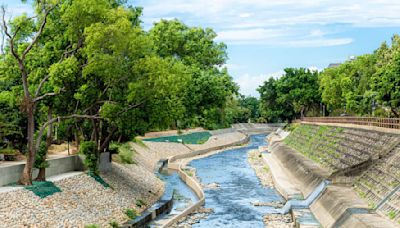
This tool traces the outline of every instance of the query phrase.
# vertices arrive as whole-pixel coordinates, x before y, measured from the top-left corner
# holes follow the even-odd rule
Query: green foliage
[[[95,142],[91,141],[85,141],[80,144],[80,150],[79,152],[85,156],[84,165],[88,168],[89,172],[95,174],[93,175],[97,175],[99,174],[98,167],[98,155],[97,146]]]
[[[146,144],[140,139],[136,137],[133,139],[133,142],[139,145],[140,146],[147,148]]]
[[[136,203],[135,203],[137,207],[141,208],[141,207],[146,205],[144,201],[140,199],[136,200]]]
[[[286,68],[285,73],[281,78],[277,79],[271,78],[258,88],[261,99],[261,116],[265,118],[269,122],[279,122],[290,121],[305,115],[314,113],[318,110],[320,103],[320,94],[318,90],[318,72],[311,71],[303,68],[298,69],[292,68]]]
[[[16,149],[6,148],[4,149],[0,149],[0,154],[9,155],[14,155],[18,152],[17,151]]]
[[[112,221],[108,224],[113,228],[119,228],[120,227],[118,223],[119,222],[113,221]]]
[[[119,163],[128,164],[134,164],[133,158],[134,154],[134,150],[130,145],[129,143],[119,144],[121,143],[111,143],[109,151],[117,154],[117,160]]]
[[[391,212],[387,212],[389,213],[387,214],[390,219],[393,220],[396,216],[397,213],[394,211],[389,211]]]
[[[61,189],[56,186],[53,182],[46,181],[42,182],[43,181],[39,182],[34,181],[32,185],[33,186],[27,186],[24,188],[32,192],[37,196],[41,198],[46,198],[44,197],[50,196],[58,192],[61,192]]]
[[[49,166],[49,164],[47,160],[46,162],[47,149],[48,149],[45,141],[42,141],[39,147],[39,149],[36,154],[35,158],[35,162],[34,167],[37,168],[48,168]]]
[[[129,219],[134,220],[138,215],[139,217],[139,215],[135,209],[128,209],[124,211],[126,212],[125,213]]]
[[[100,226],[96,224],[89,224],[84,226],[86,227],[84,228],[100,228]]]

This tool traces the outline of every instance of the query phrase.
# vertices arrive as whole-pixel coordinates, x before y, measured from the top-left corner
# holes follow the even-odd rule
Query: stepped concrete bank
[[[398,199],[400,195],[399,186],[400,169],[397,163],[400,151],[398,146],[400,135],[391,133],[352,128],[303,124],[284,139],[275,134],[270,136],[269,150],[272,154],[266,155],[266,161],[280,168],[285,174],[287,179],[292,180],[292,184],[287,189],[278,178],[273,178],[278,190],[286,197],[291,198],[297,189],[305,199],[315,187],[324,180],[329,180],[331,183],[314,203],[309,207],[323,227],[399,227],[398,221],[400,204]],[[376,187],[387,191],[375,190]],[[272,172],[274,176],[278,174]]]

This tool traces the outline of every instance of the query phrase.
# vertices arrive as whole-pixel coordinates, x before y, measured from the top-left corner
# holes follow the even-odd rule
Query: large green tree
[[[318,72],[317,72],[302,68],[297,69],[295,68],[286,68],[283,76],[278,79],[271,78],[258,88],[260,94],[261,104],[261,115],[269,121],[271,122],[286,121],[290,121],[294,119],[304,117],[308,113],[313,113],[317,112],[320,106],[320,94],[318,88]]]

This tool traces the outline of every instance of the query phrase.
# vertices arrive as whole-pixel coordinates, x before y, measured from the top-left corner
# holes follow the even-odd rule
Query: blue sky
[[[218,34],[217,40],[227,43],[229,59],[226,65],[230,73],[239,85],[243,94],[257,96],[256,88],[270,77],[278,77],[285,67],[311,67],[321,69],[325,68],[329,63],[343,62],[351,56],[373,52],[384,40],[389,41],[392,35],[400,32],[400,1],[392,0],[215,0],[211,1],[197,0],[129,0],[130,4],[144,7],[143,24],[146,29],[150,28],[153,23],[163,18],[167,19],[178,18],[188,25],[193,26],[212,27]],[[30,11],[30,5],[22,5],[19,0],[0,0],[8,6],[8,11],[13,15],[17,15],[23,12]]]

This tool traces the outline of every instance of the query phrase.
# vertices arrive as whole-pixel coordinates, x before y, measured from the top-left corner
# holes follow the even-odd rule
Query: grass
[[[125,213],[129,219],[133,220],[136,219],[137,215],[138,217],[139,215],[135,209],[127,209],[125,212]]]
[[[136,137],[133,139],[133,142],[139,145],[140,146],[145,147],[143,148],[148,148],[146,144],[140,139]]]
[[[124,164],[133,164],[135,163],[133,159],[134,154],[135,152],[133,148],[131,147],[129,143],[119,144],[121,143],[112,143],[110,147],[113,149],[111,150],[115,150],[116,155],[113,157],[116,162]]]
[[[145,205],[145,202],[143,200],[139,199],[135,201],[137,202],[135,203],[137,207],[141,208],[141,207]]]
[[[4,148],[6,149],[0,149],[0,154],[9,155],[13,155],[17,154],[17,151],[19,150],[8,148]]]
[[[396,216],[396,212],[395,211],[391,211],[387,214],[388,216],[392,221]]]

